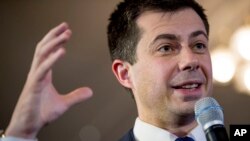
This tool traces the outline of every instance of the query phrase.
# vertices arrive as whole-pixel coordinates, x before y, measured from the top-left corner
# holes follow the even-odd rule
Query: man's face
[[[130,67],[129,74],[131,81],[131,88],[134,94],[138,109],[140,118],[144,120],[163,120],[172,115],[177,115],[181,116],[193,114],[194,110],[194,105],[197,100],[210,94],[212,90],[212,72],[210,56],[208,48],[208,37],[203,23],[199,16],[191,9],[183,9],[173,13],[153,11],[144,12],[137,20],[137,24],[142,32],[141,38],[138,43],[136,53],[137,62]]]

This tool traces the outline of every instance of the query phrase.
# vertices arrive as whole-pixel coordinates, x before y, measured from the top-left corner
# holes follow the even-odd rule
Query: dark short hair
[[[201,5],[199,5],[196,1],[192,0],[125,0],[118,4],[116,9],[111,15],[109,19],[108,32],[107,30],[108,36],[108,41],[109,49],[112,61],[116,59],[120,59],[128,62],[133,65],[136,61],[136,47],[138,42],[140,38],[141,32],[136,22],[137,18],[145,11],[157,10],[165,12],[174,12],[186,8],[190,8],[194,10],[199,16],[202,20],[208,35],[209,33],[209,24],[207,18]]]

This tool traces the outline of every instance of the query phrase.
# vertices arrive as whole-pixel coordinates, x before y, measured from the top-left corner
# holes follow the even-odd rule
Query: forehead
[[[141,14],[137,21],[136,21],[138,26],[141,31],[142,29],[142,33],[147,34],[147,33],[154,34],[166,33],[167,32],[173,34],[182,35],[190,33],[195,31],[198,30],[204,31],[205,34],[206,32],[205,27],[201,19],[195,11],[189,8],[185,8],[187,9],[183,9],[173,12],[169,12],[151,11],[147,11]]]

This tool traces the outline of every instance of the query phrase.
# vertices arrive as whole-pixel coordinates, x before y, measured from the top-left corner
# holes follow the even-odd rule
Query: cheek
[[[134,89],[135,93],[146,95],[149,97],[154,98],[158,98],[164,96],[166,96],[166,94],[168,90],[168,83],[173,71],[172,66],[171,68],[171,63],[167,63],[166,61],[158,60],[154,60],[156,61],[150,61],[139,64],[139,62],[135,68],[134,67],[133,74]]]
[[[133,71],[133,75],[132,78],[134,89],[136,93],[143,94],[150,93],[150,92],[152,88],[153,87],[157,85],[156,74],[157,74],[156,71],[158,69],[152,69],[152,66],[148,64],[150,63],[144,63],[146,64],[140,63],[143,65],[137,64],[137,65]]]
[[[203,59],[204,61],[203,62],[205,63],[201,63],[205,65],[204,66],[205,70],[204,70],[206,74],[206,76],[208,80],[208,81],[212,81],[212,68],[211,59],[209,55],[206,55],[208,56]]]
[[[152,66],[147,66],[147,67],[140,71],[138,70],[136,74],[137,75],[134,75],[134,87],[133,91],[137,104],[144,108],[143,109],[147,111],[149,110],[150,111],[156,108],[159,108],[163,105],[161,105],[166,98],[165,91],[166,93],[166,85],[164,82],[163,78],[160,74],[159,68],[156,68],[151,65]]]
[[[209,85],[208,88],[209,86],[208,91],[209,95],[213,94],[212,93],[213,87],[213,83],[212,85],[213,81],[213,75],[212,68],[211,59],[210,56],[208,62],[207,66],[208,74],[208,79],[207,77],[208,81],[209,84],[207,85]]]
[[[209,96],[210,95],[211,95],[213,87],[213,81],[212,68],[211,59],[209,55],[208,55],[200,60],[202,60],[203,61],[199,63],[202,65],[202,69],[205,76],[207,80],[207,89],[206,87]]]

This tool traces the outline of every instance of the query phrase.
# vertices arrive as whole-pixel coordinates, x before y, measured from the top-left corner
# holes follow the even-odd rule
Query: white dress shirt
[[[137,118],[135,122],[134,128],[133,131],[136,141],[175,141],[176,138],[178,138],[177,136],[169,132],[168,131],[150,124],[144,122],[138,118]],[[199,125],[193,129],[187,136],[192,138],[196,141],[206,141],[205,133],[200,125]]]

